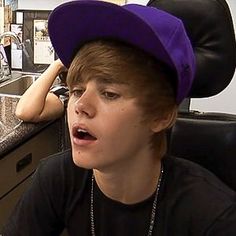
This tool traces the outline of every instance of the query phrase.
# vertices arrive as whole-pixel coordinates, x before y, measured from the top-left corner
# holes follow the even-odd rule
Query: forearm
[[[17,117],[23,120],[28,121],[37,121],[42,113],[43,113],[48,101],[49,104],[54,103],[49,100],[53,97],[48,96],[48,93],[58,74],[62,71],[62,67],[60,63],[58,61],[54,61],[37,80],[30,86],[22,96],[19,101],[17,105],[16,112],[15,112]],[[53,98],[54,100],[57,98]],[[57,106],[57,101],[56,104]]]

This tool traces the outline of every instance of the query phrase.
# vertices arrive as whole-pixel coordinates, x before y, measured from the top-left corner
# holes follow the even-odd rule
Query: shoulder
[[[67,172],[67,169],[73,169],[73,167],[72,158],[69,150],[63,152],[57,153],[41,160],[39,165],[35,173],[35,178],[40,178],[41,181],[48,183],[51,181],[62,181],[71,172]]]
[[[39,166],[36,171],[34,178],[36,183],[38,183],[46,194],[50,196],[50,198],[60,199],[64,203],[70,200],[75,198],[79,198],[82,194],[84,190],[89,175],[91,171],[79,167],[74,164],[71,153],[71,150],[66,150],[68,151],[61,152],[42,160]],[[62,196],[67,196],[63,199]]]
[[[51,185],[52,184],[58,183],[60,187],[67,184],[72,180],[71,184],[77,182],[81,182],[82,185],[82,183],[84,178],[88,175],[89,171],[79,167],[74,164],[72,157],[71,151],[70,149],[59,153],[57,153],[46,158],[41,160],[40,164],[36,171],[35,175],[38,175],[43,183],[44,181],[47,186],[51,181]],[[54,187],[59,186],[57,185],[53,185]]]
[[[66,150],[68,151],[61,152],[42,160],[35,174],[34,179],[34,186],[37,185],[41,190],[43,195],[48,196],[48,197],[56,209],[57,208],[61,215],[67,216],[73,204],[81,198],[86,190],[85,189],[88,182],[88,178],[92,172],[88,170],[81,168],[75,165],[72,158],[71,150]]]
[[[65,174],[66,168],[74,168],[74,166],[72,158],[71,152],[68,148],[68,150],[54,154],[41,160],[38,168],[37,171],[43,173],[44,175],[48,175],[48,174],[52,176],[57,173],[57,174],[60,172]]]
[[[225,220],[228,221],[226,217],[236,220],[236,193],[226,185],[211,172],[197,164],[181,158],[169,157],[164,158],[164,171],[165,169],[164,178],[164,194],[166,197],[165,201],[168,202],[171,211],[176,211],[181,218],[186,220],[182,222],[196,222],[194,227],[196,232],[200,229],[205,230],[211,225],[219,220],[221,216],[225,216]]]
[[[185,186],[194,185],[195,189],[198,185],[199,186],[203,192],[205,189],[208,195],[209,193],[210,188],[212,191],[217,192],[223,196],[230,199],[235,200],[235,195],[236,193],[211,172],[198,164],[188,160],[181,158],[171,157],[169,156],[164,159],[164,166],[166,169],[167,174],[166,172],[167,177],[173,178],[176,182]]]
[[[70,150],[62,152],[49,157],[42,160],[33,177],[32,182],[21,197],[14,210],[5,228],[6,235],[31,235],[48,235],[51,231],[50,235],[59,235],[58,231],[61,231],[67,219],[67,215],[70,213],[69,210],[73,204],[74,201],[82,196],[84,187],[84,182],[86,182],[89,171],[75,166],[72,159]]]

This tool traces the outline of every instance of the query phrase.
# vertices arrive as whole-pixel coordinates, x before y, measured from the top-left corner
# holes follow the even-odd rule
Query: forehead
[[[102,84],[107,85],[111,84],[124,85],[128,85],[130,84],[127,79],[126,81],[115,77],[113,76],[106,75],[102,76],[98,76],[94,75],[95,76],[89,76],[85,77],[81,76],[75,81],[75,83],[80,84],[88,83],[89,81],[93,81],[97,83],[98,84]]]
[[[110,84],[131,85],[131,77],[132,75],[129,71],[128,73],[121,70],[114,69],[110,67],[96,66],[98,67],[85,64],[82,65],[78,63],[70,72],[68,78],[67,77],[68,86],[79,84],[84,84],[90,81],[96,81],[96,83],[101,84],[106,84],[106,85]]]

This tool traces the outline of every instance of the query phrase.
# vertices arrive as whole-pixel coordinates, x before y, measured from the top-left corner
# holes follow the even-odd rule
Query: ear
[[[151,123],[151,130],[155,133],[157,133],[163,130],[165,130],[171,128],[174,124],[176,120],[177,116],[177,109],[173,109],[170,111],[166,112],[166,114],[162,114],[160,117],[156,118],[153,119]]]

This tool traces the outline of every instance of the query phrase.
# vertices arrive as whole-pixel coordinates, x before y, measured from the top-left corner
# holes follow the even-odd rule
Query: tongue
[[[95,140],[97,139],[88,133],[85,133],[81,132],[78,134],[78,138],[80,139],[87,140]]]
[[[89,134],[85,134],[83,138],[85,140],[95,140],[95,138]]]

